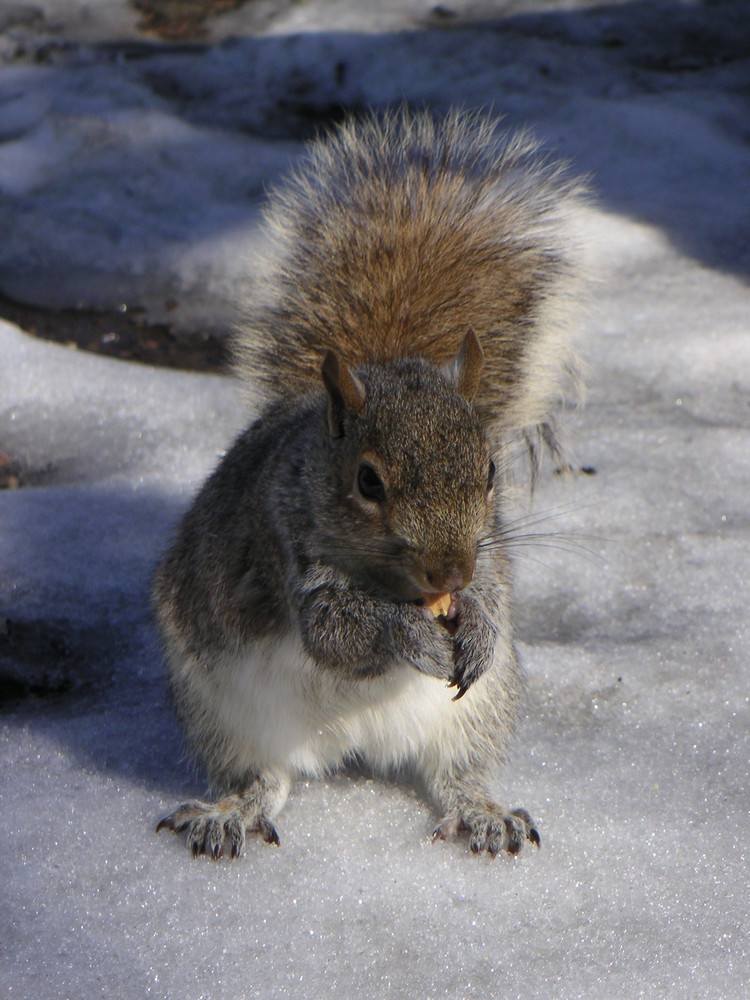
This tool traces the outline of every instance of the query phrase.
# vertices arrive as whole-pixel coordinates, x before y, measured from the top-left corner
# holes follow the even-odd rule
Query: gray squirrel
[[[244,309],[235,338],[237,371],[262,397],[261,415],[235,442],[189,508],[156,575],[153,600],[166,649],[173,700],[188,742],[221,797],[182,804],[156,827],[185,833],[193,854],[242,855],[250,831],[278,844],[275,822],[295,775],[319,776],[355,759],[383,772],[409,766],[442,811],[434,836],[443,840],[467,830],[472,851],[517,853],[526,841],[540,845],[530,813],[496,804],[489,790],[520,710],[523,682],[514,646],[509,559],[503,545],[506,473],[516,442],[555,444],[554,411],[564,384],[577,368],[573,344],[580,273],[570,222],[584,192],[563,166],[544,157],[528,134],[504,135],[489,115],[455,111],[440,120],[404,109],[348,122],[310,146],[306,159],[270,196],[265,218],[274,248],[264,283]]]

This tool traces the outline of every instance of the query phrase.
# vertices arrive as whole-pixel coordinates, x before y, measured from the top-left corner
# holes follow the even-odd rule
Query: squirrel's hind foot
[[[527,841],[540,848],[540,836],[530,815],[526,810],[518,809],[507,812],[499,807],[493,806],[466,810],[446,816],[433,832],[433,840],[454,840],[459,831],[467,831],[469,835],[469,845],[472,853],[481,853],[486,850],[492,858],[501,851],[505,851],[512,855],[517,855]]]
[[[205,855],[217,860],[223,857],[225,841],[229,849],[229,856],[233,859],[242,855],[245,850],[247,832],[258,832],[266,843],[279,845],[279,835],[270,820],[263,814],[247,815],[246,802],[241,796],[232,795],[213,803],[194,801],[183,804],[159,822],[156,828],[157,833],[164,829],[170,829],[177,834],[187,832],[186,842],[194,857]]]

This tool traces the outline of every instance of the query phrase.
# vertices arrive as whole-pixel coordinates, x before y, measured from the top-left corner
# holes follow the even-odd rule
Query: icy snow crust
[[[601,203],[581,221],[599,269],[587,347],[591,376],[587,409],[566,419],[579,464],[597,470],[566,485],[546,471],[533,506],[543,520],[526,528],[560,535],[516,550],[521,652],[530,678],[528,707],[511,764],[497,779],[502,802],[527,807],[539,824],[543,849],[494,860],[470,855],[466,843],[430,844],[435,814],[414,787],[356,773],[296,787],[279,819],[280,850],[253,839],[240,863],[193,861],[178,838],[152,832],[163,813],[205,786],[182,759],[148,612],[148,579],[181,509],[249,415],[229,379],[148,369],[44,344],[0,323],[0,449],[24,466],[28,486],[0,493],[0,621],[12,622],[0,652],[40,687],[68,688],[56,697],[33,695],[4,709],[0,748],[1,994],[10,997],[316,998],[321,997],[742,998],[750,980],[747,849],[750,838],[750,722],[747,615],[750,568],[750,290],[747,16],[743,5],[613,4],[591,12],[578,5],[513,4],[527,13],[499,20],[502,4],[456,5],[452,21],[419,4],[290,4],[248,6],[210,25],[216,44],[192,48],[134,44],[136,15],[122,2],[91,7],[47,0],[33,19],[14,7],[0,17],[0,209],[0,287],[34,302],[143,305],[156,315],[175,297],[186,327],[227,306],[254,257],[260,191],[300,149],[301,117],[278,103],[290,91],[316,106],[410,101],[496,107],[514,124],[527,123],[592,176]],[[254,37],[238,37],[253,16]]]

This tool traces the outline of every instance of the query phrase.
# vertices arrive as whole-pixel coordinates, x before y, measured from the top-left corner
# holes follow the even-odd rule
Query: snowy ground
[[[122,0],[90,4],[47,0],[0,7],[0,291],[36,303],[140,307],[184,325],[224,324],[253,250],[261,189],[300,151],[302,138],[336,109],[397,101],[495,106],[512,124],[527,123],[591,176],[601,203],[587,218],[587,236],[600,265],[587,346],[591,375],[587,408],[567,420],[579,463],[597,471],[566,486],[548,474],[534,502],[564,546],[519,550],[518,598],[522,653],[530,679],[529,705],[511,767],[500,778],[503,801],[528,807],[539,823],[543,849],[493,861],[471,856],[465,844],[430,844],[434,815],[415,789],[355,774],[297,787],[279,821],[281,849],[254,842],[238,864],[192,861],[179,839],[152,831],[164,810],[204,787],[181,760],[147,608],[148,575],[187,499],[246,417],[229,380],[140,367],[38,342],[0,323],[0,450],[19,465],[22,488],[0,492],[0,674],[5,688],[30,684],[37,692],[4,705],[0,740],[1,994],[29,998],[452,997],[743,998],[750,978],[748,843],[750,839],[750,714],[747,618],[750,570],[750,17],[746,3],[475,4],[253,3],[208,24],[209,43],[175,46],[139,39],[136,13]]]

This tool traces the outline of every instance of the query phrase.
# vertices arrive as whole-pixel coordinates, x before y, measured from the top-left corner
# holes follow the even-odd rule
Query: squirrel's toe
[[[461,830],[466,830],[469,834],[469,846],[472,853],[478,854],[486,852],[492,857],[503,851],[513,855],[518,854],[527,841],[540,848],[540,836],[528,811],[521,809],[506,811],[494,806],[494,808],[479,808],[444,818],[433,833],[433,840],[453,840]]]
[[[214,803],[192,802],[183,804],[159,822],[156,828],[157,833],[163,829],[170,829],[176,833],[186,832],[186,844],[194,857],[204,855],[217,860],[225,856],[224,845],[228,843],[230,859],[239,858],[245,851],[247,831],[258,832],[265,842],[279,846],[280,841],[277,830],[264,814],[248,817],[242,812],[241,803],[235,796]]]

